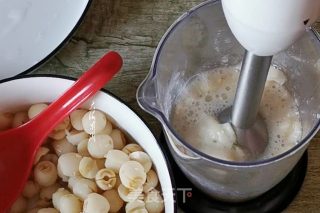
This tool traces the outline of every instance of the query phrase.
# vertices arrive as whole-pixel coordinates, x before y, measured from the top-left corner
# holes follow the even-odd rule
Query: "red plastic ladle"
[[[51,104],[41,113],[33,119],[18,128],[11,129],[0,133],[0,213],[4,212],[10,207],[20,194],[27,180],[32,167],[34,158],[37,150],[48,135],[54,128],[59,123],[74,110],[103,87],[120,69],[122,65],[122,58],[117,52],[110,52],[105,55],[75,82],[64,94]]]

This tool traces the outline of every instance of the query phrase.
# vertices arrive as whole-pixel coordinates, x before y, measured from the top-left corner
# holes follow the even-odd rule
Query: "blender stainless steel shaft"
[[[238,144],[248,151],[248,160],[257,158],[262,153],[263,153],[268,143],[268,134],[266,125],[263,119],[258,114],[260,104],[262,97],[265,84],[272,59],[272,56],[258,56],[248,51],[246,51],[242,64],[241,71],[239,79],[234,102],[232,107],[230,107],[222,111],[218,116],[219,121],[223,123],[230,122],[231,123],[236,134]]]
[[[251,128],[255,122],[257,117],[262,96],[265,84],[270,66],[272,58],[272,56],[257,56],[250,52],[246,51],[244,59],[242,64],[241,71],[235,98],[232,110],[232,116],[231,120],[233,125],[238,128],[244,129]]]
[[[248,51],[246,51],[242,64],[241,70],[231,115],[231,122],[236,134],[238,143],[249,151],[251,158],[255,158],[263,153],[268,143],[268,133],[266,125],[263,119],[258,114],[259,108],[263,93],[268,73],[272,59],[272,56],[258,56]]]

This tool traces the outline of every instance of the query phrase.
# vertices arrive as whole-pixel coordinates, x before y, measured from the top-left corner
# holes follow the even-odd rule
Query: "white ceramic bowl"
[[[145,151],[149,154],[152,159],[154,166],[157,171],[161,185],[162,190],[165,203],[165,212],[168,213],[175,212],[176,209],[174,200],[173,187],[169,168],[166,159],[161,150],[154,136],[143,121],[127,106],[117,98],[102,89],[96,96],[85,103],[83,107],[88,108],[93,107],[102,111],[109,115],[124,132],[135,141],[142,146]],[[58,97],[74,83],[74,80],[55,76],[42,76],[38,75],[34,76],[14,77],[0,81],[0,112],[8,111],[13,112],[24,109],[34,103],[47,102],[52,102]]]

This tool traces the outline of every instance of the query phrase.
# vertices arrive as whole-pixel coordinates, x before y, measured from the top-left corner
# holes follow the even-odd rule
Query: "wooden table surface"
[[[148,73],[154,52],[161,37],[174,20],[178,17],[185,11],[198,4],[203,1],[196,0],[93,0],[88,12],[84,18],[83,22],[68,44],[63,47],[60,52],[41,67],[31,73],[46,73],[77,77],[85,70],[105,53],[110,50],[116,50],[124,57],[124,66],[122,71],[105,87],[110,91],[122,99],[147,121],[148,125],[152,128],[153,132],[158,136],[161,130],[159,122],[140,109],[136,101],[135,94],[138,86]],[[319,133],[313,140],[308,150],[309,154],[309,159],[308,170],[303,187],[299,194],[285,212],[295,213],[308,212],[320,212],[320,137]]]

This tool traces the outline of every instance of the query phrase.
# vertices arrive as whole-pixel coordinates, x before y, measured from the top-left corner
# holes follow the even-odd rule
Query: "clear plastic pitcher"
[[[291,171],[307,148],[308,144],[319,128],[320,96],[320,42],[316,32],[311,29],[297,42],[288,49],[275,56],[272,63],[287,70],[286,75],[288,79],[289,90],[296,98],[301,118],[303,136],[301,141],[291,149],[273,158],[252,162],[234,162],[221,160],[205,154],[195,148],[181,138],[174,129],[170,121],[170,115],[172,108],[172,104],[177,96],[185,86],[189,79],[200,72],[204,72],[217,67],[232,66],[241,63],[244,50],[232,34],[226,22],[220,1],[209,1],[200,5],[183,15],[171,26],[158,45],[149,74],[139,87],[137,94],[138,102],[143,109],[157,118],[162,124],[171,153],[179,166],[190,181],[201,190],[213,197],[227,201],[244,201],[258,196],[267,191],[277,184]]]

